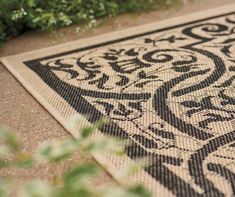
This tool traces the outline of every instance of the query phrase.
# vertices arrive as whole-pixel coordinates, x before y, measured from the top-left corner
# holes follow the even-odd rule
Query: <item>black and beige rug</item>
[[[98,37],[81,40],[37,51],[4,58],[2,62],[9,70],[36,99],[69,131],[76,136],[76,132],[69,128],[67,120],[76,113],[88,115],[82,126],[95,122],[103,116],[108,116],[112,122],[96,133],[97,137],[104,134],[133,140],[133,144],[126,148],[126,157],[122,159],[108,155],[95,155],[96,159],[104,165],[114,177],[118,171],[128,163],[143,157],[151,157],[150,165],[129,180],[143,182],[159,197],[168,196],[235,196],[235,4],[224,7],[139,27]]]

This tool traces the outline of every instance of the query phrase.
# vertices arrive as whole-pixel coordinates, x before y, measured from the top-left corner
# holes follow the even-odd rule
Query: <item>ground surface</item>
[[[34,151],[41,142],[52,139],[68,137],[69,135],[39,103],[31,96],[1,64],[0,66],[0,124],[15,129],[23,140],[25,150],[30,151]],[[107,20],[103,24],[96,28],[80,35],[75,32],[75,27],[64,28],[55,34],[32,31],[24,34],[7,42],[4,47],[0,49],[0,57],[3,56],[17,54],[23,52],[41,48],[86,37],[93,36],[138,25],[149,23],[189,13],[231,3],[234,3],[234,0],[196,0],[192,2],[185,1],[185,5],[179,8],[171,9],[167,11],[154,11],[136,16],[130,15],[125,15],[112,19]],[[5,173],[13,175],[21,182],[33,177],[46,179],[51,178],[56,174],[60,173],[73,164],[81,162],[85,159],[78,151],[69,161],[62,164],[57,167],[56,168],[50,165],[39,165],[29,170],[14,170],[3,172]],[[107,173],[104,172],[96,181],[98,183],[105,183],[113,181]]]

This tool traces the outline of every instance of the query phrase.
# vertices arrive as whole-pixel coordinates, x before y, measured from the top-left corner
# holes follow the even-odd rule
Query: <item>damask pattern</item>
[[[133,160],[145,157],[151,158],[151,164],[144,170],[176,196],[235,196],[235,12],[227,14],[185,24],[132,36],[111,42],[75,50],[60,54],[26,62],[24,63],[33,71],[51,88],[66,100],[68,104],[81,114],[89,114],[88,121],[93,122],[106,115],[111,119],[111,123],[102,128],[101,133],[132,140],[133,144],[126,146],[126,154]]]

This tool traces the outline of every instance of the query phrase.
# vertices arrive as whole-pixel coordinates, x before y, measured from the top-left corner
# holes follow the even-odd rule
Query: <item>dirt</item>
[[[0,124],[16,130],[23,142],[24,151],[34,152],[38,145],[46,140],[64,138],[70,136],[59,123],[33,98],[1,64],[0,67]],[[98,27],[78,35],[75,30],[77,28],[74,26],[62,29],[54,33],[48,33],[36,31],[27,32],[15,38],[8,41],[0,50],[0,57],[3,56],[11,55],[46,47],[74,40],[106,33],[127,28],[133,26],[154,22],[165,19],[198,11],[231,3],[234,3],[234,0],[197,0],[193,1],[185,1],[184,5],[176,8],[165,11],[154,11],[137,15],[132,15],[128,14],[117,17],[113,19],[109,19],[103,22]],[[28,170],[8,170],[0,172],[6,174],[11,175],[17,179],[20,183],[32,178],[52,179],[55,176],[62,173],[66,169],[75,164],[87,160],[81,153],[76,152],[72,158],[68,161],[63,163],[56,167],[52,165],[39,164],[35,167]],[[96,183],[103,184],[113,182],[112,178],[104,171],[95,181]]]

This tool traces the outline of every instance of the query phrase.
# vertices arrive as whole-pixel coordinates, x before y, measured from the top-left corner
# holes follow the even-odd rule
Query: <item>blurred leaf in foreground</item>
[[[53,197],[54,190],[49,184],[39,180],[36,180],[29,182],[24,185],[21,189],[19,193],[19,197]]]
[[[13,164],[18,167],[24,168],[31,167],[33,164],[34,160],[30,154],[23,152],[18,152],[20,153],[16,153],[13,161]]]
[[[7,197],[8,196],[7,193],[8,195],[7,189],[10,183],[9,184],[9,179],[8,179],[4,177],[0,177],[0,197]]]
[[[75,189],[85,183],[88,179],[97,174],[98,170],[98,166],[94,163],[86,163],[82,165],[79,165],[76,167],[67,172],[64,177],[64,182],[65,186],[71,188],[71,189]]]
[[[124,149],[127,142],[105,136],[101,137],[96,137],[93,133],[96,129],[101,128],[108,123],[108,119],[103,119],[88,127],[80,130],[80,137],[76,139],[71,137],[71,138],[43,143],[38,149],[37,154],[32,156],[26,153],[21,150],[20,141],[15,133],[5,129],[0,129],[1,133],[0,135],[2,144],[0,146],[0,166],[15,167],[29,167],[35,163],[33,161],[41,160],[54,163],[55,166],[60,161],[68,159],[74,151],[79,150],[87,155],[94,154],[111,154],[117,156],[124,156]],[[22,186],[19,193],[19,197],[97,197],[151,197],[151,194],[141,185],[130,185],[129,183],[123,186],[117,184],[113,185],[109,185],[101,188],[91,186],[91,180],[95,178],[98,173],[101,169],[99,165],[94,161],[80,163],[66,171],[62,177],[58,175],[56,181],[49,183],[39,180],[35,180],[28,182]],[[142,168],[145,160],[144,158],[143,160],[129,165],[118,173],[121,178],[129,181],[129,177]],[[3,177],[0,177],[0,197],[7,197],[7,183]],[[9,153],[11,157],[9,158]]]
[[[9,129],[5,128],[0,128],[0,138],[2,142],[3,143],[8,146],[8,147],[12,152],[16,152],[19,151],[21,142],[20,141],[17,135],[16,134],[16,133]]]
[[[69,157],[78,147],[77,140],[73,139],[75,138],[70,138],[68,139],[62,140],[60,141],[46,142],[41,145],[38,150],[37,155],[40,160],[46,160],[52,162],[58,162],[63,160]]]

